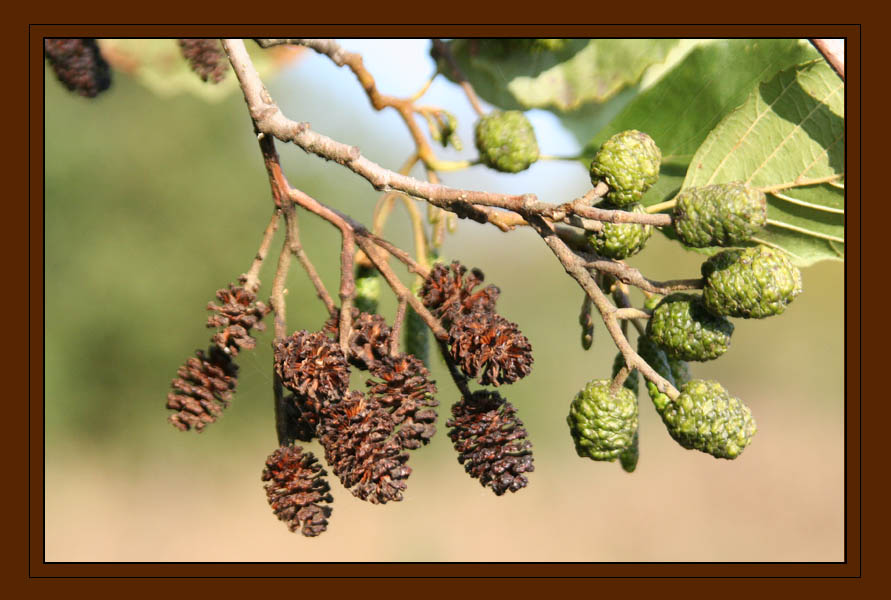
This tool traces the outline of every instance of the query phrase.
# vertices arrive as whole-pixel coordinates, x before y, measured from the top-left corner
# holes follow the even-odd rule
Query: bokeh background
[[[291,533],[269,510],[259,477],[265,458],[276,446],[272,409],[270,332],[261,333],[257,350],[240,354],[239,386],[232,407],[202,434],[176,432],[166,421],[165,396],[178,366],[208,339],[205,305],[219,289],[247,269],[271,211],[265,173],[242,98],[237,92],[212,103],[190,94],[161,95],[117,71],[111,90],[90,101],[64,91],[47,67],[45,78],[45,560],[50,561],[840,561],[844,559],[844,264],[822,262],[803,271],[804,292],[781,318],[738,322],[730,352],[717,361],[692,365],[696,377],[717,379],[752,408],[760,429],[753,443],[737,461],[723,461],[680,447],[670,439],[643,390],[641,396],[641,460],[631,476],[615,464],[594,462],[575,455],[565,419],[570,399],[590,379],[607,377],[616,351],[601,323],[590,351],[580,349],[577,316],[582,293],[536,236],[527,230],[508,233],[463,220],[445,244],[444,255],[481,268],[502,290],[500,312],[520,324],[536,350],[533,374],[502,392],[518,407],[534,446],[536,469],[526,490],[498,498],[463,472],[443,427],[457,393],[440,361],[431,361],[440,389],[440,431],[431,444],[411,455],[412,472],[404,502],[378,506],[358,501],[331,476],[335,504],[328,532],[313,540]],[[356,145],[373,160],[396,170],[414,148],[400,120],[392,111],[375,112],[351,73],[307,51],[269,82],[270,90],[286,114],[340,141]],[[291,184],[368,224],[377,195],[365,181],[338,166],[278,144]],[[554,203],[580,195],[591,186],[583,164],[544,160],[518,176],[503,176],[480,167],[443,175],[448,185],[513,192],[528,191]],[[433,73],[424,40],[343,40],[345,48],[361,52],[384,93],[410,96]],[[702,258],[654,236],[645,252],[629,261],[657,279],[695,276]],[[308,214],[301,221],[303,243],[331,290],[336,290],[339,235],[331,227]],[[304,274],[295,266],[288,281],[289,328],[318,329],[325,315]],[[443,152],[442,158],[472,157],[473,114],[459,88],[438,78],[424,102],[446,107],[458,117],[465,153]],[[544,154],[571,155],[581,147],[547,112],[530,111]],[[398,205],[385,235],[410,250],[408,221]],[[280,231],[263,277],[266,296],[281,235]],[[396,304],[387,297],[382,310],[391,318]],[[323,457],[316,441],[308,447]]]

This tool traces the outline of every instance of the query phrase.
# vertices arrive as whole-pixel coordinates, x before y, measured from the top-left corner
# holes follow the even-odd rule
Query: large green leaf
[[[583,153],[587,163],[605,140],[617,132],[636,128],[651,135],[663,152],[663,166],[659,182],[643,197],[643,203],[649,205],[668,199],[678,191],[688,164],[704,139],[724,116],[740,105],[757,84],[770,78],[781,70],[815,57],[816,53],[811,46],[802,40],[786,39],[735,39],[697,45],[673,68],[654,84],[631,100],[614,119],[587,144]]]
[[[804,266],[825,259],[844,259],[844,192],[843,185],[845,145],[844,132],[844,83],[823,60],[816,60],[782,71],[769,81],[758,86],[743,105],[723,119],[710,133],[694,156],[682,187],[692,187],[740,180],[768,191],[768,225],[755,241],[779,247],[790,253],[797,264]]]
[[[679,40],[673,39],[620,39],[568,40],[558,49],[548,49],[508,40],[455,39],[448,44],[459,65],[478,94],[489,103],[504,109],[546,108],[558,112],[573,111],[585,105],[600,104],[638,82],[647,68],[663,60]],[[441,64],[440,69],[448,77],[452,76],[451,69]]]

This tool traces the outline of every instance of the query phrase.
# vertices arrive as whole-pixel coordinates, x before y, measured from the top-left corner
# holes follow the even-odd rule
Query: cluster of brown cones
[[[409,452],[428,444],[436,432],[436,386],[423,362],[412,354],[396,352],[392,330],[382,316],[352,309],[349,332],[341,338],[339,313],[332,316],[318,332],[298,331],[274,344],[274,372],[283,389],[278,419],[283,422],[283,444],[268,458],[262,475],[269,505],[290,530],[314,537],[327,529],[332,499],[326,471],[313,454],[296,444],[319,440],[329,469],[355,497],[376,504],[402,500],[411,469],[408,465]],[[484,276],[455,262],[449,266],[435,265],[419,294],[424,304],[449,330],[447,361],[485,386],[512,383],[529,373],[532,364],[531,345],[514,324],[494,312],[499,290],[492,285],[478,289]],[[240,351],[255,347],[252,329],[263,330],[262,318],[270,311],[254,294],[239,285],[217,291],[218,303],[209,303],[208,327],[218,328],[208,352],[199,351],[179,369],[166,405],[175,412],[168,420],[180,430],[200,430],[217,419],[232,397],[238,372],[233,360]],[[469,393],[452,407],[449,435],[467,472],[498,495],[524,488],[528,482],[524,474],[533,471],[531,445],[515,408],[494,390]],[[369,373],[364,392],[349,389],[352,367]]]

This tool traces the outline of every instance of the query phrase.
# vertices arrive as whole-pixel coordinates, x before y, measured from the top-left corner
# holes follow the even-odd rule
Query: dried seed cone
[[[257,301],[255,294],[240,286],[229,284],[228,289],[220,289],[215,293],[221,305],[209,302],[206,309],[215,313],[208,318],[207,327],[223,327],[222,331],[213,336],[213,342],[221,349],[235,357],[241,349],[253,349],[256,345],[256,339],[249,335],[252,329],[259,331],[265,330],[265,325],[260,321],[272,310],[263,303]]]
[[[725,246],[737,245],[748,240],[767,222],[767,203],[765,193],[738,182],[683,189],[676,197],[676,204],[673,211],[673,222],[676,233],[683,244],[692,247]]]
[[[691,380],[681,390],[681,394],[675,401],[669,402],[661,412],[662,418],[672,438],[685,448],[699,450],[718,458],[735,459],[751,441],[758,428],[749,408],[738,399],[730,395],[718,382],[701,380]]]
[[[493,312],[500,291],[496,286],[490,285],[478,290],[476,289],[484,280],[484,274],[478,269],[468,270],[456,260],[449,265],[438,263],[432,268],[422,287],[419,295],[424,305],[435,316],[443,320],[445,326],[450,325],[452,320],[462,315],[477,311],[486,312]]]
[[[705,280],[703,299],[708,309],[718,315],[746,318],[763,318],[783,313],[786,307],[802,290],[801,272],[792,264],[784,252],[763,245],[749,248],[724,251],[709,258],[700,268]]]
[[[639,375],[637,370],[633,369],[625,380],[623,386],[633,392],[636,398],[639,390]],[[621,352],[616,354],[612,368],[612,377],[615,378],[618,373],[626,364],[625,360]]]
[[[207,353],[197,349],[195,357],[190,358],[177,371],[178,377],[172,381],[171,386],[174,390],[167,395],[167,409],[178,411],[167,420],[176,428],[182,431],[193,429],[200,432],[209,424],[215,422],[225,408],[229,406],[237,381],[238,368],[230,356],[215,346],[211,346]]]
[[[502,172],[515,173],[523,171],[539,159],[539,149],[533,127],[522,111],[499,111],[495,110],[478,120],[475,129],[475,143],[482,162],[491,168]]]
[[[343,484],[356,497],[375,504],[402,500],[407,478],[412,470],[405,464],[409,456],[404,452],[400,441],[392,436],[396,425],[392,416],[372,398],[367,397],[360,392],[352,391],[339,402],[324,406],[321,410],[321,421],[319,427],[319,439],[325,450],[326,461]]]
[[[654,310],[647,325],[646,336],[663,348],[668,356],[684,360],[703,361],[715,359],[727,351],[734,328],[733,324],[723,317],[712,314],[705,306],[700,297],[692,294],[676,293],[665,297]]]
[[[528,375],[531,371],[533,361],[532,348],[528,340],[519,330],[516,324],[494,313],[475,312],[458,318],[449,330],[449,354],[467,377],[477,378],[480,384],[498,386],[504,383],[512,383]]]
[[[299,529],[304,536],[313,537],[323,533],[327,528],[332,509],[329,505],[333,502],[325,471],[311,452],[305,452],[298,446],[281,446],[267,458],[261,479],[266,482],[265,487],[268,502],[278,518],[286,523],[290,531],[295,532]]]
[[[102,56],[96,40],[92,38],[83,38],[79,39],[44,39],[44,52],[58,80],[69,90],[83,96],[91,98],[108,89],[111,83],[111,72],[109,66]]]
[[[274,345],[274,367],[276,374],[280,377],[285,388],[297,395],[305,408],[313,412],[318,412],[323,404],[337,401],[348,392],[350,374],[349,367],[339,345],[322,332],[311,333],[301,330]]]
[[[391,330],[383,316],[376,314],[363,313],[354,307],[352,311],[351,331],[348,337],[349,354],[348,359],[350,363],[358,368],[365,370],[369,369],[376,361],[389,354],[389,343]],[[339,339],[339,314],[331,318],[324,324],[323,329],[335,342]]]
[[[607,379],[590,381],[576,396],[571,403],[567,421],[578,456],[600,461],[614,461],[626,450],[632,446],[634,435],[638,427],[638,407],[636,398],[633,392],[623,386],[614,393],[610,392],[611,381]]]
[[[420,360],[410,354],[402,354],[394,357],[387,357],[374,365],[372,373],[377,379],[371,379],[366,382],[369,395],[383,408],[389,412],[397,428],[396,437],[405,449],[415,449],[427,444],[436,432],[435,424],[437,416],[435,409],[438,404],[435,398],[437,390],[435,383],[429,379],[429,373]]]
[[[601,231],[587,233],[587,239],[594,252],[602,256],[615,259],[623,259],[638,253],[644,248],[653,231],[653,226],[633,223],[614,223],[604,222]],[[642,214],[646,213],[645,207],[638,203],[629,204],[621,208],[632,213]],[[610,203],[600,202],[597,207],[609,210],[620,208]]]
[[[218,83],[224,79],[229,66],[229,62],[219,39],[200,39],[185,38],[177,40],[183,55],[187,60],[192,70],[205,82]]]
[[[525,487],[529,482],[524,474],[534,470],[531,442],[526,439],[527,434],[522,422],[516,415],[516,408],[494,391],[476,391],[468,398],[463,398],[452,406],[452,417],[446,424],[450,429],[449,436],[459,454],[458,459],[470,476],[479,480],[482,486],[491,488],[498,497],[508,491],[515,492]]]
[[[602,180],[609,186],[610,190],[607,197],[615,206],[623,206],[640,201],[643,195],[658,179],[661,162],[661,151],[650,136],[637,130],[628,130],[616,134],[604,142],[592,161],[590,168],[590,175],[594,186]]]

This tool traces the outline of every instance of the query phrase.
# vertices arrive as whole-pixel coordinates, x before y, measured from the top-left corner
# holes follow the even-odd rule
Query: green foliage
[[[844,259],[844,187],[841,178],[844,173],[844,84],[822,59],[786,69],[753,91],[743,105],[727,116],[712,130],[695,155],[684,183],[684,188],[736,180],[741,180],[754,187],[778,189],[769,195],[767,228],[753,240],[778,247],[788,252],[800,267],[825,259]],[[832,178],[838,178],[826,184],[813,184]]]
[[[595,39],[589,40],[571,39],[560,45],[546,44],[506,47],[501,40],[477,40],[457,39],[448,43],[459,65],[479,95],[488,102],[503,109],[515,109],[546,108],[561,112],[572,111],[584,106],[603,103],[624,89],[637,83],[647,67],[664,59],[671,48],[679,42],[675,39]],[[452,77],[451,69],[441,64],[440,71],[448,77]]]

